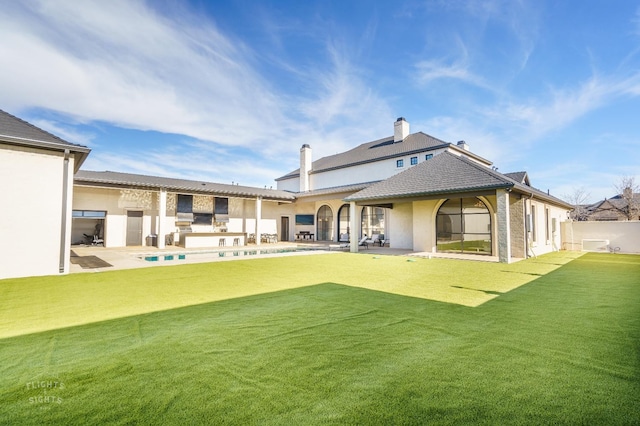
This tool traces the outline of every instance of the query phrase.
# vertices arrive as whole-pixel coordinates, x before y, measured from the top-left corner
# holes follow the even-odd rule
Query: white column
[[[497,227],[498,249],[498,253],[499,261],[503,263],[510,263],[511,259],[510,232],[509,192],[506,190],[500,189],[496,191],[497,201]]]
[[[167,206],[167,194],[166,189],[162,188],[159,193],[159,202],[158,221],[157,244],[157,248],[161,249],[165,248],[165,232],[166,234],[165,226],[165,222]]]
[[[256,216],[255,225],[255,241],[256,245],[260,245],[261,243],[261,216],[262,202],[262,198],[257,196],[256,201],[256,205],[255,218]]]
[[[355,202],[350,202],[350,252],[356,253],[358,252],[359,232],[360,228],[358,224],[357,209]]]

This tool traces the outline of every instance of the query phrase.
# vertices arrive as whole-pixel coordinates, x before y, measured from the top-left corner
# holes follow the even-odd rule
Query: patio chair
[[[99,237],[98,235],[94,235],[93,238],[92,245],[103,245],[104,247],[104,239]]]
[[[363,246],[368,249],[368,238],[369,237],[365,236],[359,241],[358,246]]]
[[[341,233],[339,237],[339,242],[349,242],[350,240],[349,234],[347,233]]]
[[[370,238],[365,241],[369,244],[375,245],[375,243],[379,241],[380,234],[372,234]]]

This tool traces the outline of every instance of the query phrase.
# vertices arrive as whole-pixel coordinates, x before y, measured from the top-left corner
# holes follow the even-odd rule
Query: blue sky
[[[528,171],[533,185],[560,197],[585,187],[592,202],[613,195],[621,176],[633,176],[640,184],[640,1],[462,1],[157,1],[0,0],[0,107],[71,142],[93,148],[82,169],[118,171],[261,186],[275,186],[274,179],[298,167],[300,145],[310,143],[315,159],[393,134],[393,121],[402,115],[410,123],[412,132],[421,131],[448,142],[467,141],[472,151],[494,162],[501,172]]]

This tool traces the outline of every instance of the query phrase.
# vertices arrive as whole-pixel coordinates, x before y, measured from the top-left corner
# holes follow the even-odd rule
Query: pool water
[[[289,247],[291,248],[265,249],[250,249],[227,251],[212,251],[192,252],[177,254],[145,255],[139,257],[147,261],[152,262],[173,261],[178,260],[195,259],[207,257],[212,258],[218,257],[219,258],[245,257],[269,254],[276,254],[302,252],[315,251],[320,250],[316,248]]]

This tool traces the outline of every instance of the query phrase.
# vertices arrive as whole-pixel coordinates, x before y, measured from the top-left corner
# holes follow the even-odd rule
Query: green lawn
[[[640,424],[640,256],[560,252],[509,265],[475,262],[344,253],[148,268],[144,269],[0,281],[0,424],[425,424]]]

